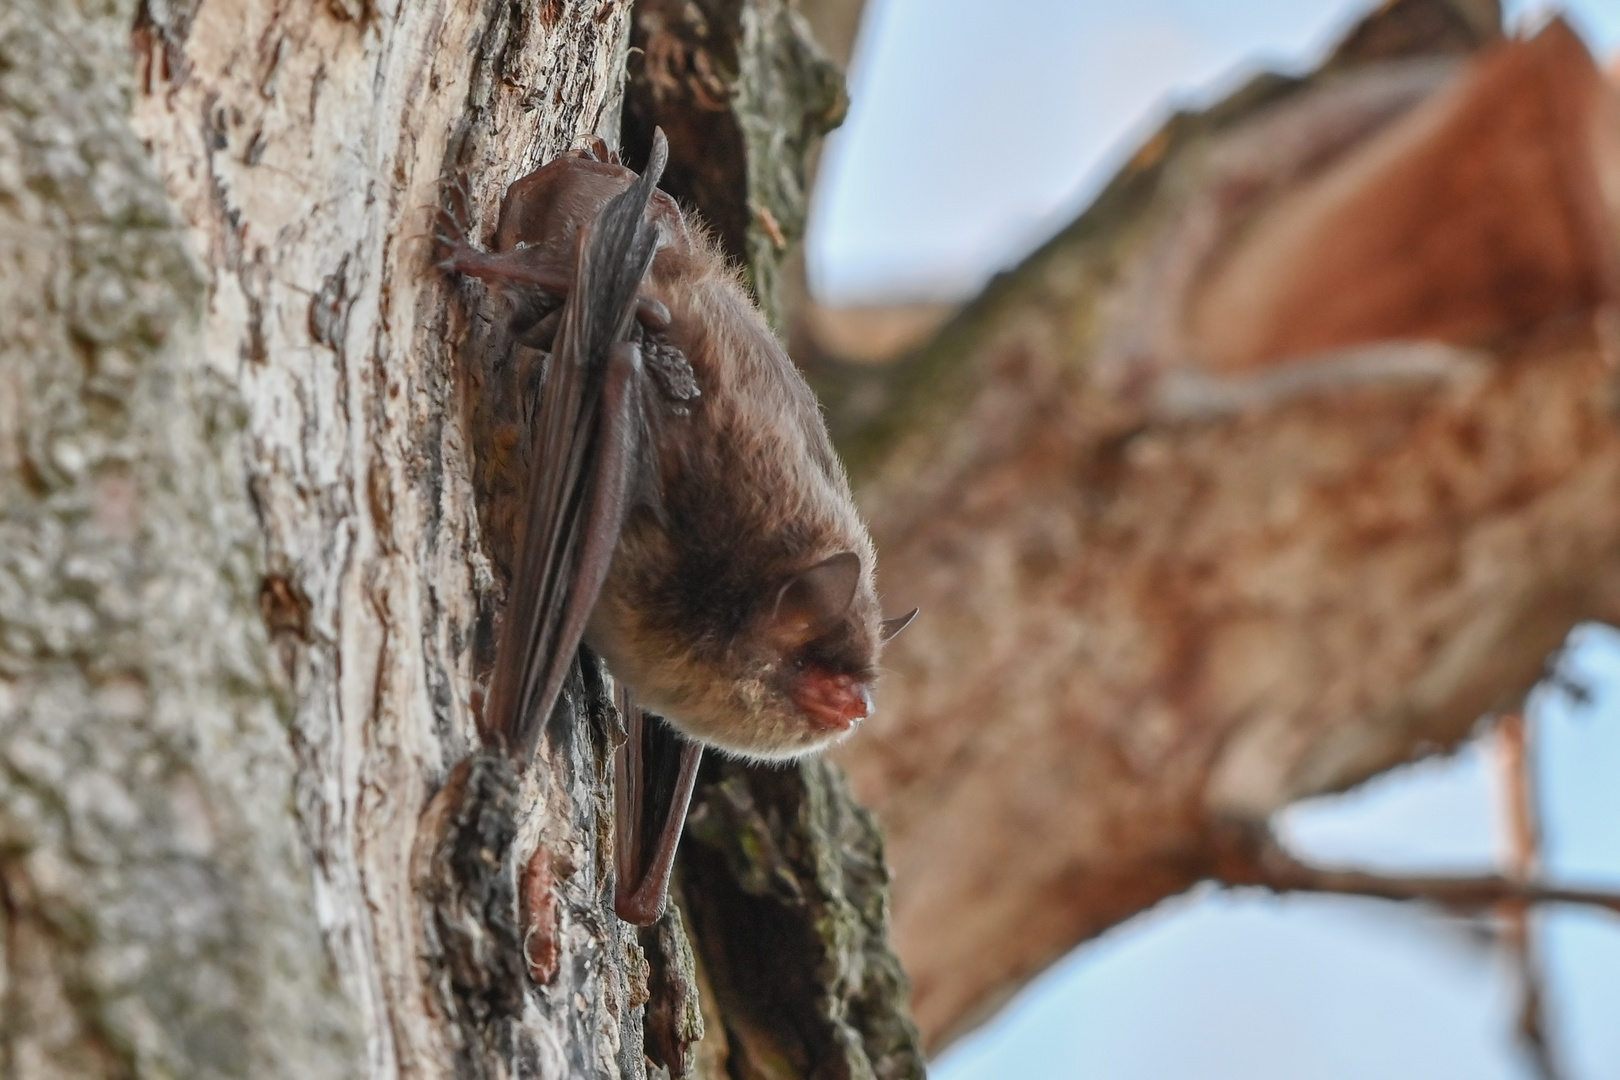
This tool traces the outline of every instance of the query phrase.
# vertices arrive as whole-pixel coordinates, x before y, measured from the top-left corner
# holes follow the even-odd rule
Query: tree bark
[[[209,350],[199,314],[208,284],[130,123],[132,7],[90,9],[18,2],[0,16],[0,336],[0,885],[0,1068],[17,1077],[160,1075],[351,1076],[360,1030],[322,951],[315,901],[290,803],[297,760],[288,740],[287,711],[265,663],[266,637],[257,607],[261,564],[256,522],[242,479],[239,436],[245,420],[234,355]]]
[[[1310,77],[1262,76],[1207,112],[1174,116],[1073,225],[982,294],[930,344],[893,365],[824,366],[817,378],[882,553],[884,596],[924,614],[887,654],[881,711],[840,757],[886,829],[895,871],[895,942],[915,982],[914,1010],[929,1045],[946,1043],[1070,947],[1204,878],[1222,878],[1221,838],[1304,796],[1342,789],[1401,761],[1457,743],[1483,713],[1515,706],[1577,620],[1620,618],[1620,434],[1612,394],[1620,347],[1620,105],[1574,34],[1556,21],[1529,41],[1503,41],[1490,3],[1405,0],[1381,7]]]
[[[755,779],[721,768],[700,800],[709,863],[681,870],[691,908],[639,933],[612,915],[610,759],[618,727],[598,665],[581,666],[532,766],[518,773],[479,746],[475,724],[505,586],[511,492],[490,480],[504,434],[490,423],[491,395],[532,392],[493,361],[494,313],[474,288],[449,286],[433,269],[433,211],[460,176],[480,236],[506,184],[586,134],[615,135],[631,12],[628,0],[388,5],[368,0],[261,4],[214,0],[64,10],[20,1],[0,16],[0,303],[0,531],[0,1052],[9,1075],[584,1076],[911,1076],[922,1071],[897,966],[886,950],[886,885],[876,833],[825,765]],[[782,189],[830,119],[824,93],[807,105],[768,77],[774,57],[805,53],[793,36],[747,29],[795,26],[786,6],[748,0],[715,26],[759,87],[734,101],[750,194],[765,163]],[[797,973],[768,1010],[743,1011],[734,959],[752,950]],[[746,905],[785,938],[748,941],[727,905]]]

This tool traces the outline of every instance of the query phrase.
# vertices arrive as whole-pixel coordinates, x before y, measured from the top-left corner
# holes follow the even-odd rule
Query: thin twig
[[[1531,733],[1528,720],[1521,711],[1498,716],[1495,731],[1505,834],[1505,876],[1520,883],[1531,881],[1539,869],[1540,834],[1529,744]],[[1554,1057],[1546,1014],[1545,978],[1537,953],[1532,916],[1527,903],[1515,899],[1497,907],[1502,926],[1502,945],[1513,967],[1519,998],[1517,1033],[1539,1080],[1560,1080],[1561,1074]]]
[[[1620,893],[1515,880],[1501,875],[1463,876],[1402,876],[1323,868],[1301,861],[1285,850],[1266,828],[1235,824],[1218,830],[1216,864],[1212,879],[1226,885],[1260,887],[1277,893],[1304,892],[1360,896],[1392,900],[1421,900],[1459,911],[1486,911],[1509,901],[1530,905],[1552,903],[1594,906],[1620,914]]]

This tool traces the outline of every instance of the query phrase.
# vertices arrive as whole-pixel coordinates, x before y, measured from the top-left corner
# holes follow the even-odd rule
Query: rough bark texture
[[[880,833],[872,817],[854,802],[838,768],[823,760],[777,770],[711,762],[695,800],[680,868],[685,899],[730,1047],[731,1075],[746,1080],[786,1077],[845,1077],[880,1080],[920,1077],[925,1073],[917,1032],[904,1006],[910,986],[888,944],[888,879]]]
[[[236,386],[236,356],[202,349],[199,319],[207,285],[130,122],[132,4],[72,7],[16,2],[0,14],[0,1071],[14,1077],[159,1076],[352,1076],[359,1047],[353,1014],[331,976],[290,804],[294,767],[282,699],[272,689],[257,601],[261,569],[255,524],[241,472],[242,400]]]
[[[632,164],[644,160],[654,127],[662,125],[671,138],[672,153],[664,187],[685,205],[695,208],[733,260],[747,268],[750,284],[774,326],[786,325],[782,275],[795,282],[802,275],[798,244],[804,235],[814,155],[823,135],[841,122],[847,107],[842,76],[814,39],[807,21],[789,0],[640,0],[631,37],[636,56],[625,112],[625,143]]]
[[[726,983],[707,984],[677,910],[639,935],[611,912],[611,750],[619,729],[600,670],[586,663],[568,688],[534,766],[519,773],[478,746],[475,722],[504,589],[502,490],[484,467],[504,448],[479,395],[535,391],[495,347],[500,316],[476,289],[451,287],[432,268],[432,210],[457,172],[482,233],[506,184],[587,133],[614,134],[630,16],[629,1],[507,3],[155,1],[72,10],[17,2],[0,15],[0,784],[0,1066],[10,1075],[587,1076],[786,1075],[751,1049],[774,1030],[828,1032],[796,1059],[804,1075],[913,1075],[920,1072],[897,966],[884,949],[885,902],[877,842],[828,768],[780,773],[806,812],[739,821],[794,854],[771,879],[796,899],[783,964],[804,966],[803,993],[727,1051]],[[751,169],[813,143],[824,97],[795,114],[791,91],[771,92],[769,33],[751,38],[755,90],[737,98]],[[782,5],[746,3],[736,26],[795,26]],[[741,950],[724,921],[699,935],[704,957]],[[773,163],[802,178],[802,159]]]
[[[890,837],[897,945],[915,982],[914,1009],[930,1044],[945,1042],[1068,948],[1204,877],[1217,877],[1221,822],[1261,820],[1296,797],[1343,788],[1406,758],[1457,742],[1482,713],[1517,702],[1576,620],[1620,617],[1620,432],[1613,397],[1620,344],[1620,108],[1577,39],[1556,21],[1531,41],[1502,41],[1490,5],[1408,0],[1382,8],[1311,78],[1262,77],[1207,113],[1174,117],[1076,223],[975,302],[929,346],[894,366],[825,370],[820,379],[883,555],[883,594],[924,614],[890,651],[880,713],[841,757]]]
[[[358,1008],[370,1075],[640,1073],[633,993],[622,958],[634,936],[611,915],[600,836],[604,771],[599,741],[585,736],[545,748],[535,769],[517,778],[474,753],[475,640],[498,600],[498,583],[481,548],[461,413],[473,374],[447,344],[468,337],[466,320],[431,267],[430,215],[450,165],[466,170],[481,207],[491,205],[504,185],[586,132],[610,129],[628,5],[266,5],[206,0],[187,9],[149,7],[136,36],[143,58],[136,116],[210,277],[203,340],[212,355],[233,360],[249,413],[243,458],[267,548],[269,621],[295,701],[296,798],[326,935],[345,994]],[[561,973],[545,990],[522,987],[510,865],[541,845],[574,872],[557,875]]]

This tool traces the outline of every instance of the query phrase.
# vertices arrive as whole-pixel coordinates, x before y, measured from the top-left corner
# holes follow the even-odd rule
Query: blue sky
[[[851,118],[829,147],[808,240],[813,288],[830,302],[968,295],[1067,221],[1173,106],[1213,101],[1256,69],[1304,70],[1367,5],[1339,0],[1139,0],[1129,5],[1069,0],[872,0],[853,71]],[[1529,1080],[1511,1036],[1513,994],[1501,962],[1471,927],[1412,907],[1336,898],[1275,898],[1208,891],[1174,900],[1083,947],[1033,983],[992,1023],[956,1045],[935,1065],[936,1080],[1366,1080]],[[1479,870],[1492,864],[1496,837],[1487,753],[1476,745],[1452,757],[1399,770],[1349,795],[1296,808],[1280,823],[1291,842],[1312,857],[1391,870]],[[1578,636],[1570,664],[1587,671],[1600,696],[1585,710],[1545,695],[1535,711],[1549,875],[1562,881],[1620,884],[1620,633],[1589,627]],[[1612,1080],[1620,1071],[1620,920],[1566,908],[1541,916],[1557,1045],[1569,1080]],[[1620,0],[1579,0],[1568,14],[1601,58],[1620,50]],[[1534,22],[1545,8],[1513,0],[1509,21]]]
[[[1215,100],[1256,69],[1303,70],[1369,5],[1338,0],[1137,0],[1130,4],[1074,0],[1005,0],[992,4],[950,0],[872,0],[851,70],[851,116],[830,142],[816,199],[808,248],[813,288],[827,301],[970,295],[994,271],[1011,264],[1068,219],[1174,106]],[[1620,0],[1582,0],[1569,6],[1570,16],[1601,56],[1620,48]],[[1507,5],[1511,20],[1535,19],[1542,6],[1515,0]]]

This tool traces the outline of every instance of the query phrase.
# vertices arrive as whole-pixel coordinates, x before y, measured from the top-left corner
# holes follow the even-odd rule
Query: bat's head
[[[625,676],[640,703],[661,714],[690,738],[737,756],[759,760],[786,760],[821,750],[849,736],[871,715],[881,649],[912,617],[883,620],[872,579],[869,547],[865,561],[854,551],[841,551],[793,572],[767,589],[740,618],[742,631],[678,643],[665,636],[657,658],[608,654],[610,667]]]
[[[759,612],[744,645],[756,653],[750,665],[757,673],[756,722],[743,733],[747,744],[726,748],[761,757],[790,757],[828,745],[849,735],[872,713],[878,654],[882,641],[876,598],[858,555],[845,550],[800,571],[779,586],[768,608]]]
[[[789,759],[820,750],[849,736],[871,715],[881,647],[911,619],[883,620],[873,582],[869,548],[866,561],[854,551],[841,551],[795,572],[775,587],[751,618],[749,630],[736,639],[733,659],[740,677],[732,684],[733,692],[715,701],[709,716],[693,716],[685,725],[697,738],[737,755],[760,759]]]

